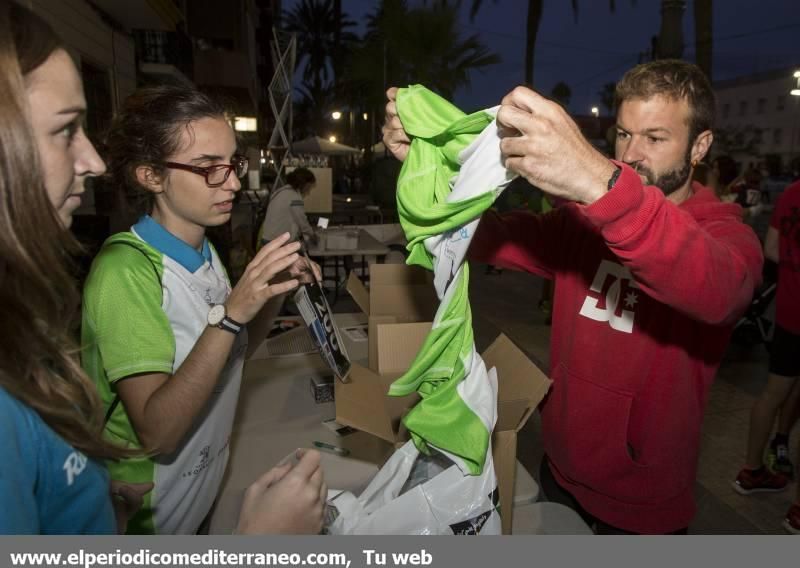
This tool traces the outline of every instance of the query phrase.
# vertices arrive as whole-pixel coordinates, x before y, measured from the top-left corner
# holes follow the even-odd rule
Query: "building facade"
[[[785,168],[800,155],[800,97],[790,94],[792,90],[797,88],[798,80],[793,73],[800,68],[800,64],[795,68],[785,68],[724,81],[715,82],[714,87],[717,98],[717,140],[715,144],[717,153],[729,153],[741,161],[754,160],[772,155],[777,156]]]

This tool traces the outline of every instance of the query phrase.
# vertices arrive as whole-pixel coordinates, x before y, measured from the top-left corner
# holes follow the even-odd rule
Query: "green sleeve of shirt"
[[[84,290],[83,336],[85,353],[84,366],[96,381],[102,376],[110,383],[134,374],[159,372],[172,373],[175,353],[175,339],[170,323],[162,307],[162,289],[163,265],[160,253],[139,241],[131,234],[114,236],[107,242],[94,262]]]

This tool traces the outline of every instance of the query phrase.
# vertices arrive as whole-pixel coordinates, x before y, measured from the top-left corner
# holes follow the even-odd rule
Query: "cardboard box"
[[[356,302],[369,316],[369,368],[353,363],[348,383],[335,382],[336,420],[400,446],[409,438],[402,425],[402,418],[419,400],[417,393],[404,397],[389,397],[387,393],[391,383],[405,372],[420,348],[431,326],[431,320],[438,302],[428,273],[419,268],[400,265],[371,265],[371,286],[368,292],[356,277],[348,281],[348,289]],[[548,391],[551,381],[509,338],[501,334],[482,356],[488,368],[496,367],[498,376],[498,415],[492,441],[493,456],[500,495],[503,534],[511,534],[516,464],[517,434]]]
[[[392,342],[399,340],[404,342],[404,351],[407,352],[413,348],[418,349],[429,329],[439,303],[434,290],[431,273],[421,268],[398,264],[371,264],[370,269],[370,290],[366,289],[358,276],[351,272],[347,284],[347,289],[358,306],[368,317],[368,354],[369,368],[375,372],[379,372],[379,361],[394,357],[393,353],[398,346]],[[428,322],[428,329],[418,328],[412,336],[405,336],[412,328],[398,327],[394,324],[413,323]],[[406,367],[395,370],[400,374],[406,370],[408,361],[403,361]],[[379,325],[384,342],[380,342],[378,336]],[[378,349],[379,342],[382,347],[380,353]],[[390,372],[386,367],[383,372]],[[393,366],[397,367],[396,361]]]

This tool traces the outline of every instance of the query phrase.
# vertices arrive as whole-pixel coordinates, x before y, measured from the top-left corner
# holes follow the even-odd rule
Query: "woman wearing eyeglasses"
[[[165,86],[140,90],[129,97],[112,126],[108,139],[109,172],[115,185],[129,195],[140,195],[145,214],[129,231],[110,236],[95,259],[85,287],[83,319],[84,369],[94,378],[107,409],[106,437],[123,447],[140,448],[150,456],[108,464],[113,478],[131,482],[154,482],[154,488],[128,526],[128,533],[195,534],[211,508],[223,478],[247,343],[246,324],[273,299],[299,286],[307,266],[297,253],[299,246],[285,233],[260,250],[232,290],[220,258],[205,236],[206,229],[229,222],[240,177],[247,173],[247,160],[237,155],[237,140],[221,105],[209,97],[190,88]],[[294,493],[282,512],[287,525],[282,532],[317,532],[326,493],[316,453],[306,453],[290,472],[285,465],[275,482],[292,483]]]

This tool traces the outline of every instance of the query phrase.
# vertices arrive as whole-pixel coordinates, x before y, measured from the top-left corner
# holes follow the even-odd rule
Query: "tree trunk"
[[[698,65],[704,72],[711,81],[712,78],[712,57],[713,35],[712,30],[713,12],[712,5],[714,0],[694,0],[695,39],[696,47],[696,61]]]
[[[661,25],[658,44],[658,59],[678,58],[682,57],[684,47],[683,42],[683,32],[682,28],[683,16],[686,5],[686,0],[661,0]]]
[[[341,0],[333,0],[333,7],[335,19],[334,38],[334,51],[332,60],[332,64],[334,76],[334,85],[337,85],[341,79],[340,75],[341,71],[341,58],[342,54],[341,43],[342,19],[342,9]]]
[[[543,0],[529,0],[528,5],[526,40],[525,57],[525,84],[533,88],[534,74],[534,50],[539,27],[542,15]]]

